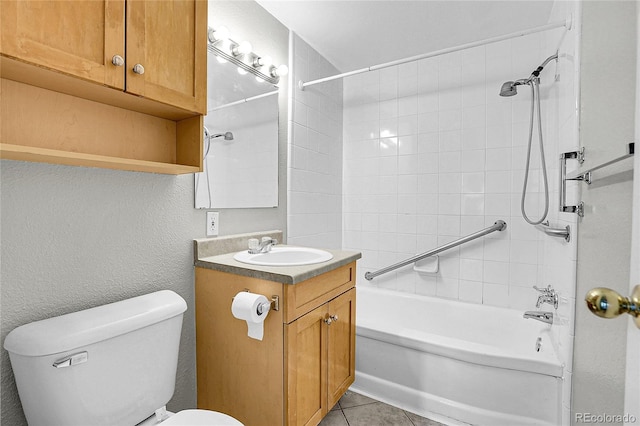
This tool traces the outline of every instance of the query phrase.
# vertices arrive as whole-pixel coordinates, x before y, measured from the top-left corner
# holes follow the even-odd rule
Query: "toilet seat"
[[[194,409],[190,409],[188,410],[184,410],[177,413],[161,423],[162,426],[244,426],[241,422],[234,418],[225,414],[208,410]]]

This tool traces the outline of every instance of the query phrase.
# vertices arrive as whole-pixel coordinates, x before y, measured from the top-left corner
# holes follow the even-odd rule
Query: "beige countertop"
[[[200,257],[195,260],[195,266],[249,277],[290,284],[295,284],[325,273],[350,263],[362,257],[360,252],[324,249],[332,254],[333,258],[327,261],[315,264],[299,266],[263,266],[244,263],[237,261],[233,258],[235,252],[211,256]]]

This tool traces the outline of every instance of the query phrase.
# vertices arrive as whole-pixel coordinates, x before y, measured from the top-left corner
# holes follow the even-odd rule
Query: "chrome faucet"
[[[551,312],[535,311],[526,311],[523,316],[523,318],[528,319],[534,319],[548,324],[552,324],[553,322],[553,313]]]
[[[548,303],[554,306],[556,310],[558,307],[558,294],[549,284],[546,288],[538,288],[537,286],[533,286],[534,289],[541,293],[538,297],[536,304],[536,308],[538,308],[544,303]]]
[[[263,237],[260,242],[256,239],[249,239],[249,253],[251,254],[266,253],[270,252],[273,246],[278,244],[277,240],[270,237]]]

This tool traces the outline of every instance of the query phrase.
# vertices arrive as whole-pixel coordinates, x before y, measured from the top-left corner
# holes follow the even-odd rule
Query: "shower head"
[[[517,94],[517,90],[516,86],[519,85],[531,84],[533,80],[539,81],[539,77],[540,73],[544,68],[550,61],[558,59],[558,54],[556,53],[545,60],[537,69],[533,71],[529,78],[525,79],[520,79],[515,81],[511,81],[505,82],[502,86],[500,90],[499,95],[505,97],[513,96]]]
[[[504,83],[503,84],[500,90],[499,95],[505,97],[513,96],[517,94],[517,90],[516,85],[513,81],[508,81]]]
[[[224,137],[224,140],[231,141],[229,140],[234,140],[234,137],[232,132],[224,132],[226,133],[216,134],[211,136],[211,139],[220,137]]]

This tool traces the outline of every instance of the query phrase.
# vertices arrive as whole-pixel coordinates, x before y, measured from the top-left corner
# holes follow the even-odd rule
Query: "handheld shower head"
[[[213,138],[224,137],[224,140],[231,141],[229,140],[234,140],[234,137],[232,132],[227,132],[223,133],[217,134],[211,136],[212,140]]]
[[[517,94],[517,90],[515,82],[511,81],[504,82],[500,90],[499,95],[505,97],[513,96]]]

